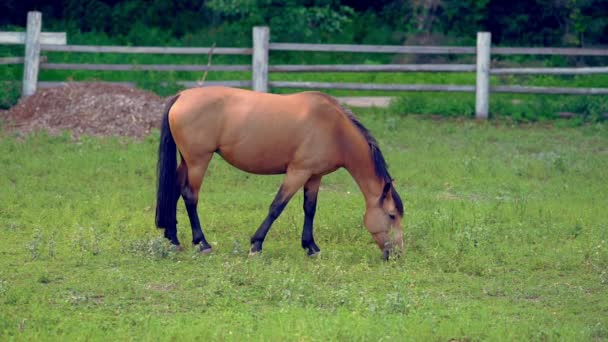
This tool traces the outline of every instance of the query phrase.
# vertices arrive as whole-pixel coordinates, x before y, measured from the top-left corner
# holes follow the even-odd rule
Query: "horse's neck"
[[[345,164],[344,166],[354,179],[366,200],[366,204],[370,205],[381,196],[384,184],[383,183],[376,174],[373,161],[372,160],[368,143],[362,136],[359,140],[356,136],[348,143],[344,145],[348,148],[345,152]]]

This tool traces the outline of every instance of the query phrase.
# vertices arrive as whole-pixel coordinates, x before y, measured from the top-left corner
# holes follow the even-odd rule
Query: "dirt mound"
[[[63,131],[70,131],[75,138],[81,135],[108,136],[114,135],[123,136],[142,137],[150,133],[152,129],[159,127],[161,117],[165,106],[166,100],[152,93],[137,89],[121,86],[98,83],[89,84],[69,84],[65,86],[39,90],[33,95],[22,100],[8,111],[0,114],[6,119],[8,129],[27,133],[38,130],[45,130],[52,134],[57,134]]]

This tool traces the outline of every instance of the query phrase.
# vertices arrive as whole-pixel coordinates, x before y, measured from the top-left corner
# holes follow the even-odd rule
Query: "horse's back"
[[[281,95],[261,93],[246,90],[222,87],[193,88],[182,92],[170,112],[170,122],[172,131],[182,154],[195,154],[218,152],[232,165],[249,172],[264,174],[283,173],[288,167],[305,168],[314,168],[316,172],[324,173],[340,166],[339,146],[336,141],[340,127],[345,118],[337,108],[335,100],[321,93],[307,92],[289,95]]]

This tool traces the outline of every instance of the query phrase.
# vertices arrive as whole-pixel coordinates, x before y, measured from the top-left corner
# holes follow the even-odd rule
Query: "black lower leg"
[[[307,250],[308,255],[311,256],[316,254],[320,252],[320,248],[316,244],[314,240],[313,229],[313,224],[314,218],[316,211],[317,193],[315,190],[314,192],[309,189],[305,187],[304,190],[304,202],[303,207],[305,215],[303,230],[302,235],[302,247]]]
[[[270,207],[268,214],[265,219],[255,233],[251,238],[251,253],[261,252],[262,248],[262,245],[269,230],[274,221],[277,219],[287,204],[290,198],[283,199],[282,187],[277,194]]]
[[[173,245],[179,246],[181,244],[180,243],[177,236],[177,219],[175,219],[175,220],[172,224],[167,227],[165,227],[164,233],[164,237],[168,239]],[[174,206],[177,207],[177,203],[179,199],[180,194],[178,190],[177,189],[175,190],[173,202],[174,200]]]
[[[179,246],[181,244],[180,243],[177,237],[177,231],[176,224],[171,225],[173,226],[167,227],[165,228],[164,233],[164,237],[168,239],[173,245]]]
[[[200,250],[203,251],[211,249],[211,247],[207,241],[203,233],[197,211],[197,205],[198,201],[192,194],[189,188],[186,187],[182,192],[182,194],[191,225],[192,231],[192,241],[193,245],[200,245]]]

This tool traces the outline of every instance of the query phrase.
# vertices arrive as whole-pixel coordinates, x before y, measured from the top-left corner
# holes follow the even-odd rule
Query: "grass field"
[[[362,223],[363,199],[354,182],[344,170],[323,178],[316,221],[316,239],[323,252],[319,258],[309,259],[299,245],[303,219],[301,194],[295,198],[270,231],[262,256],[248,258],[248,240],[262,219],[281,181],[281,176],[252,176],[236,170],[215,157],[202,190],[200,210],[204,230],[216,251],[205,257],[188,248],[179,254],[171,249],[154,227],[155,165],[158,134],[141,141],[110,138],[83,138],[75,143],[66,136],[52,137],[41,134],[25,138],[2,136],[0,144],[0,340],[304,340],[543,340],[602,341],[608,338],[608,125],[600,123],[573,128],[558,128],[559,123],[514,126],[506,122],[478,123],[466,120],[437,121],[391,115],[379,110],[367,110],[359,115],[379,140],[406,205],[406,252],[401,259],[385,262]],[[180,239],[185,242],[191,239],[186,213],[180,202]]]

